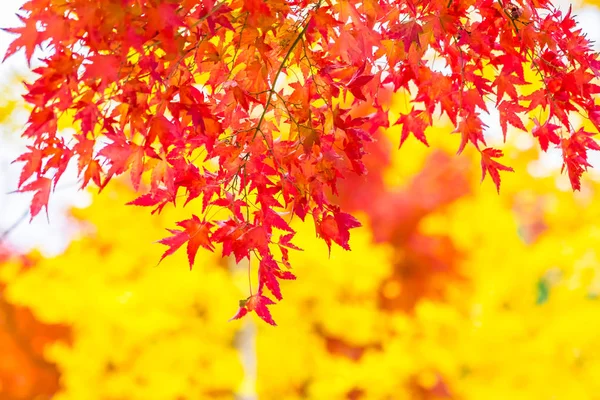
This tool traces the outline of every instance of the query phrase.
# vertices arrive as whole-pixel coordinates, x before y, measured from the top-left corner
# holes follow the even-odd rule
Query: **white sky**
[[[18,18],[16,17],[16,13],[24,2],[21,0],[0,0],[0,27],[4,28],[18,26],[19,22]],[[7,64],[0,64],[0,80],[9,68],[14,68],[20,64],[24,67],[24,56],[19,60],[16,56],[13,60],[7,60]],[[2,59],[10,42],[10,37],[14,36],[0,30],[0,54]]]
[[[50,225],[44,216],[38,216],[31,225],[22,222],[11,234],[9,240],[18,250],[26,251],[34,247],[40,248],[45,254],[57,254],[63,249],[68,239],[73,233],[64,217],[65,211],[71,205],[85,205],[90,197],[70,186],[76,179],[75,173],[71,170],[63,179],[58,191],[51,196],[50,205]],[[11,165],[11,161],[23,151],[24,144],[19,138],[19,127],[23,126],[27,118],[26,112],[15,115],[10,126],[0,126],[0,235],[24,214],[27,209],[31,194],[7,194],[15,190],[20,169],[19,165]],[[590,6],[582,7],[582,1],[574,1],[579,22],[591,40],[596,41],[596,48],[600,51],[600,13],[597,8]],[[24,55],[22,53],[12,57],[5,63],[0,65],[0,88],[10,84],[10,78],[20,72],[22,76],[27,71],[27,67]],[[20,24],[15,14],[24,2],[23,0],[0,0],[0,27],[14,27]],[[3,58],[12,36],[0,29],[0,58]],[[560,155],[546,155],[541,162],[547,166],[560,168]],[[486,122],[490,127],[498,126],[497,115],[491,115]],[[600,154],[594,154],[594,164],[600,166]],[[568,7],[569,1],[561,0],[556,2],[564,8]],[[497,132],[491,131],[492,136],[502,137],[498,127]],[[0,97],[0,108],[7,95],[3,93]]]
[[[51,196],[49,211],[50,225],[45,216],[41,214],[28,225],[29,217],[14,230],[8,238],[11,245],[20,251],[27,251],[34,247],[39,248],[43,253],[50,255],[59,253],[65,246],[69,237],[74,233],[64,216],[66,209],[72,205],[84,205],[89,198],[85,193],[77,192],[75,187],[63,188],[76,180],[75,173],[71,170],[59,185],[59,190]],[[0,125],[0,235],[26,212],[32,194],[8,194],[16,189],[20,165],[11,163],[17,156],[23,152],[24,143],[20,138],[20,132],[27,119],[27,114],[23,111],[12,116],[9,124]],[[19,54],[10,58],[4,64],[0,64],[0,88],[7,86],[16,87],[12,81],[17,74],[23,75],[27,70],[27,65],[23,54]],[[0,27],[11,27],[20,25],[15,15],[22,4],[23,0],[0,0]],[[12,36],[0,29],[0,59],[3,58]],[[5,93],[0,96],[0,108],[5,98],[15,98],[15,93]]]

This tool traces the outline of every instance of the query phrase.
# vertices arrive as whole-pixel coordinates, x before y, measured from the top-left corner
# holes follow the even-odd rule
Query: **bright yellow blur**
[[[40,322],[67,325],[72,331],[71,343],[56,342],[45,349],[44,357],[57,365],[62,387],[55,400],[105,399],[160,400],[232,398],[241,391],[258,393],[260,399],[560,399],[597,399],[600,392],[600,355],[599,314],[600,266],[597,249],[600,238],[600,211],[596,206],[598,187],[588,178],[582,194],[558,190],[555,178],[530,178],[525,167],[531,158],[516,154],[510,162],[518,172],[505,175],[500,196],[489,181],[480,184],[476,159],[471,170],[471,193],[426,215],[411,234],[417,237],[448,237],[456,253],[452,275],[430,275],[437,294],[418,293],[412,307],[382,307],[407,293],[415,296],[414,279],[389,280],[414,248],[373,243],[369,226],[352,231],[351,253],[335,247],[330,258],[325,244],[316,238],[311,224],[295,224],[303,252],[291,252],[297,281],[283,283],[284,302],[272,307],[277,329],[255,320],[256,334],[238,333],[244,322],[227,322],[239,299],[246,297],[246,271],[232,272],[228,261],[208,252],[200,252],[194,270],[188,271],[183,251],[155,266],[163,247],[153,242],[165,236],[165,228],[194,210],[167,210],[158,218],[150,216],[147,210],[122,206],[133,194],[116,184],[94,199],[92,207],[74,212],[84,233],[63,255],[48,260],[32,254],[33,267],[24,269],[21,262],[7,263],[0,270],[8,303],[30,307]],[[424,165],[429,151],[416,142],[395,153],[393,165],[402,164],[394,173],[406,180]],[[257,380],[244,380],[239,337],[245,335],[256,341]]]

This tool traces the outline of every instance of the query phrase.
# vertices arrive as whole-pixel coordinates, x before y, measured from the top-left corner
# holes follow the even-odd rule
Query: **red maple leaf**
[[[315,220],[317,235],[325,241],[330,251],[331,251],[331,243],[334,242],[344,249],[347,250],[351,250],[348,243],[349,239],[349,230],[361,226],[359,221],[349,214],[334,210],[334,212],[325,216],[319,221]]]
[[[400,142],[399,146],[400,148],[411,133],[420,141],[427,146],[429,146],[425,134],[425,130],[429,125],[424,118],[427,118],[424,111],[420,110],[416,110],[413,108],[409,114],[402,114],[396,122],[396,124],[402,124],[402,130]]]
[[[270,312],[267,306],[275,304],[271,299],[265,296],[258,294],[251,296],[245,300],[240,300],[240,307],[237,312],[230,320],[239,319],[245,316],[249,312],[253,311],[264,321],[271,325],[276,326],[276,324],[272,317]]]
[[[200,220],[196,215],[192,215],[192,218],[177,222],[177,225],[185,229],[182,230],[168,229],[173,235],[173,236],[160,240],[159,243],[170,246],[161,257],[161,261],[167,256],[172,254],[180,248],[183,244],[187,242],[187,252],[190,269],[192,269],[197,251],[199,247],[203,247],[211,251],[215,251],[211,239],[211,228],[215,225],[209,222]]]
[[[583,172],[587,170],[591,165],[588,160],[587,150],[600,150],[600,146],[592,137],[595,133],[586,132],[583,128],[581,128],[572,134],[569,138],[561,140],[561,145],[563,152],[563,164],[561,173],[566,167],[573,190],[580,190],[581,186],[581,177]]]
[[[499,193],[501,180],[500,176],[499,171],[507,171],[514,172],[513,168],[505,166],[494,160],[494,158],[499,158],[503,156],[503,152],[501,150],[492,148],[487,148],[481,151],[481,158],[482,176],[481,181],[483,181],[487,172],[490,175]]]
[[[504,139],[506,141],[507,127],[508,122],[513,126],[525,131],[527,131],[523,123],[517,113],[521,113],[527,110],[526,108],[514,103],[506,101],[502,101],[498,106],[500,117],[500,122]]]
[[[525,85],[526,83],[523,79],[518,77],[514,75],[500,74],[496,79],[493,84],[497,86],[497,91],[496,104],[498,105],[503,99],[504,93],[508,94],[510,98],[514,101],[518,100],[518,94],[515,85]]]
[[[90,180],[95,183],[98,187],[102,187],[103,185],[101,181],[101,176],[102,168],[97,160],[91,160],[87,166],[85,170],[83,179],[81,187],[84,188],[87,186]]]
[[[31,64],[31,60],[36,47],[44,40],[44,34],[38,30],[36,21],[29,18],[25,18],[19,15],[17,15],[20,21],[24,23],[24,26],[15,28],[0,28],[7,32],[19,35],[19,37],[13,40],[10,44],[4,57],[3,61],[15,53],[21,48],[25,49],[26,58],[29,65]]]
[[[46,210],[47,217],[48,219],[48,203],[52,185],[52,179],[41,177],[36,180],[30,183],[19,190],[19,192],[27,192],[31,191],[35,192],[30,207],[31,221],[45,206]]]
[[[560,138],[556,131],[561,127],[558,125],[552,124],[548,121],[541,126],[537,118],[533,119],[535,126],[532,132],[533,136],[537,138],[541,147],[543,151],[547,151],[550,142],[559,145],[560,143]]]
[[[457,154],[461,154],[469,141],[477,148],[479,148],[479,142],[486,144],[483,132],[484,127],[488,127],[480,119],[478,113],[469,113],[464,115],[461,121],[455,131],[461,134],[461,142]]]
[[[363,75],[365,68],[366,64],[363,64],[355,73],[347,84],[347,87],[350,91],[357,99],[365,101],[366,99],[361,89],[374,78],[374,75]]]
[[[234,195],[228,192],[224,198],[218,198],[210,204],[226,207],[230,210],[237,219],[241,220],[245,219],[242,213],[242,207],[247,207],[248,205],[246,202],[240,199],[236,199]]]
[[[260,260],[259,269],[259,293],[262,293],[264,287],[266,286],[277,300],[281,300],[282,298],[279,282],[278,283],[276,272],[280,269],[272,256],[268,255]]]
[[[35,148],[31,146],[26,146],[29,151],[21,155],[16,159],[12,162],[24,162],[25,164],[22,169],[19,179],[18,186],[21,187],[25,181],[27,181],[34,173],[38,173],[41,171],[43,156],[43,152],[39,149]]]
[[[162,211],[163,208],[170,202],[174,202],[175,200],[174,196],[168,191],[163,189],[159,189],[143,195],[128,203],[128,205],[145,206],[158,206],[152,212],[152,214]]]

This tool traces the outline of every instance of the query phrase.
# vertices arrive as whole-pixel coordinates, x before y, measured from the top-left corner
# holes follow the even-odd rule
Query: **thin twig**
[[[302,29],[294,41],[291,45],[284,57],[277,71],[273,80],[271,89],[270,89],[268,97],[262,113],[257,124],[253,139],[255,139],[257,135],[260,130],[261,125],[264,119],[272,100],[276,87],[277,81],[283,70],[286,66],[287,61],[293,52],[298,43],[301,41],[309,26],[311,16],[307,14],[307,18],[303,21],[304,25]],[[322,0],[320,0],[314,8],[316,11],[320,6]]]
[[[12,232],[14,230],[29,216],[29,210],[28,210],[22,214],[11,226],[1,233],[0,234],[0,243],[2,243]]]

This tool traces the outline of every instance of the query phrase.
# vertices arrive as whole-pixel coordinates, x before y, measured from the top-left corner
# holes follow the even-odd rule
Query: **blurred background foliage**
[[[490,182],[481,183],[476,159],[442,150],[456,145],[441,124],[432,151],[415,142],[396,152],[384,136],[371,150],[369,179],[348,179],[342,190],[341,203],[360,215],[365,227],[353,232],[350,253],[337,248],[330,255],[309,224],[296,224],[303,252],[294,252],[292,264],[299,281],[284,284],[284,301],[272,309],[279,328],[248,320],[256,331],[243,329],[244,322],[227,322],[238,299],[247,297],[247,270],[233,268],[230,261],[203,251],[193,271],[187,269],[183,252],[155,266],[163,248],[154,242],[163,237],[169,221],[183,218],[190,209],[167,210],[156,218],[143,209],[122,206],[133,196],[126,184],[110,186],[86,208],[72,210],[72,219],[80,234],[60,256],[45,257],[37,253],[14,256],[5,245],[0,272],[0,399],[139,400],[230,399],[243,392],[270,399],[600,399],[600,332],[598,325],[600,274],[597,246],[600,236],[597,183],[589,178],[581,194],[557,189],[555,174],[533,178],[525,171],[532,154],[508,151],[517,172],[505,178],[500,196]],[[244,371],[241,340],[251,332],[256,371]]]
[[[159,216],[150,216],[147,210],[122,205],[134,197],[126,182],[109,186],[101,195],[94,195],[90,207],[72,209],[70,218],[79,235],[61,255],[48,257],[41,253],[17,254],[6,235],[0,236],[0,400],[83,400],[308,399],[473,399],[600,399],[600,263],[597,245],[600,239],[600,186],[597,172],[588,174],[581,192],[572,193],[553,156],[541,156],[529,133],[512,132],[504,149],[516,174],[504,174],[500,196],[489,179],[482,184],[476,153],[454,156],[460,140],[442,120],[428,133],[431,149],[412,139],[397,151],[398,128],[392,128],[370,148],[368,177],[348,177],[340,189],[340,203],[360,217],[365,227],[352,231],[351,253],[335,247],[330,255],[310,224],[296,223],[301,251],[291,253],[297,281],[283,283],[284,302],[272,308],[278,328],[250,319],[228,323],[239,299],[247,297],[247,265],[236,267],[217,253],[199,252],[195,268],[189,272],[183,252],[156,265],[164,248],[154,242],[164,237],[171,221],[187,218],[192,209],[167,209]],[[14,115],[23,107],[15,97],[0,102],[0,123],[13,129]],[[394,121],[407,104],[401,93],[390,98]],[[492,146],[500,129],[491,122]]]

